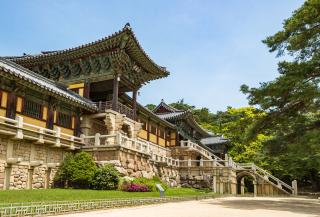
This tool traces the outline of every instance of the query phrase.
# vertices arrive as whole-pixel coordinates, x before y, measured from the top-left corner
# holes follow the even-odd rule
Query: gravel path
[[[65,217],[125,217],[258,217],[320,217],[320,200],[316,199],[288,198],[263,198],[265,197],[251,198],[227,197],[228,198],[208,199],[210,200],[193,201],[173,203],[169,203],[156,205],[149,205],[145,206],[105,210],[63,215]]]

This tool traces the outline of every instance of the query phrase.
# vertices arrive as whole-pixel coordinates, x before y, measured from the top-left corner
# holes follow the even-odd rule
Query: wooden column
[[[147,140],[150,141],[150,120],[148,117],[147,124]]]
[[[133,90],[132,95],[132,103],[133,115],[133,119],[136,120],[137,112],[137,90]]]
[[[74,136],[75,136],[79,137],[81,133],[80,125],[81,123],[80,116],[81,118],[81,111],[78,107],[76,110],[75,121]]]
[[[157,127],[156,130],[156,142],[159,146],[159,132],[160,132],[159,128],[159,124],[157,124],[156,127]]]
[[[8,93],[7,104],[6,113],[6,117],[13,119],[15,119],[16,113],[16,94],[14,92],[10,92]]]
[[[119,86],[120,77],[121,76],[117,75],[114,77],[113,84],[113,94],[112,105],[112,109],[115,111],[117,111],[118,107],[118,102]]]
[[[55,108],[53,101],[54,100],[50,97],[48,102],[47,117],[46,124],[46,128],[51,129],[53,129],[54,121],[54,106]]]
[[[90,97],[90,83],[87,79],[84,84],[84,96],[83,94],[84,97],[89,99]]]

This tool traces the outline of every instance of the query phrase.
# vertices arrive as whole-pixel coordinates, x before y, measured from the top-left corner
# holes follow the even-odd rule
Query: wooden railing
[[[118,109],[114,110],[122,114],[125,114],[128,118],[133,119],[134,117],[134,113],[133,109],[132,109],[125,105],[119,102],[117,104],[117,108]],[[112,101],[100,101],[98,102],[94,102],[94,105],[96,105],[99,111],[100,112],[104,112],[109,109],[113,110],[112,105]]]
[[[79,149],[84,143],[82,138],[67,134],[61,132],[61,128],[57,127],[53,130],[41,127],[24,122],[23,117],[17,115],[16,119],[12,119],[0,116],[0,134],[11,136],[15,139],[26,139],[38,144],[51,144],[55,147],[65,147],[69,148],[73,150],[75,149]]]

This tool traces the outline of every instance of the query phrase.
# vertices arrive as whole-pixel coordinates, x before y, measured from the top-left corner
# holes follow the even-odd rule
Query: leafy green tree
[[[156,108],[156,105],[152,104],[147,104],[145,107],[150,110],[152,111],[153,110]]]
[[[229,149],[229,153],[236,161],[241,162],[255,162],[258,164],[262,164],[262,160],[263,160],[261,156],[263,147],[263,142],[270,138],[262,133],[252,136],[251,133],[251,129],[256,123],[258,121],[265,116],[265,113],[255,108],[251,107],[235,108],[230,107],[224,112],[219,112],[216,116],[218,122],[211,125],[217,134],[221,134],[228,138],[232,141]]]
[[[196,107],[185,103],[184,104],[184,99],[181,99],[177,101],[177,102],[169,104],[171,106],[179,110],[192,110]]]
[[[277,56],[285,56],[290,57],[291,61],[281,61],[278,68],[280,75],[273,81],[262,83],[260,87],[256,88],[250,88],[244,84],[241,88],[242,92],[248,95],[250,105],[258,105],[266,112],[266,116],[256,123],[252,130],[256,134],[267,129],[272,137],[266,144],[270,159],[280,165],[277,169],[273,167],[274,170],[284,172],[288,171],[287,174],[291,179],[295,178],[305,183],[310,183],[314,190],[320,190],[320,163],[318,159],[320,139],[319,135],[320,119],[319,109],[320,103],[320,93],[319,89],[320,73],[320,43],[319,39],[320,31],[320,0],[307,0],[300,8],[293,12],[292,16],[284,22],[283,29],[272,36],[266,38],[263,42],[269,47],[271,52],[277,52]]]

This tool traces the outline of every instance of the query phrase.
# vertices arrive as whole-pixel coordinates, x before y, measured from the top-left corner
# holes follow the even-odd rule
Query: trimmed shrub
[[[96,166],[90,154],[83,152],[79,152],[74,155],[68,154],[65,158],[54,179],[54,186],[59,187],[65,187],[80,188],[84,189],[89,188],[92,180],[93,175],[94,175],[96,170]]]
[[[102,190],[113,190],[117,189],[119,182],[120,178],[119,177],[119,173],[112,164],[108,164],[104,166],[97,169],[92,179],[91,185],[93,189]]]

